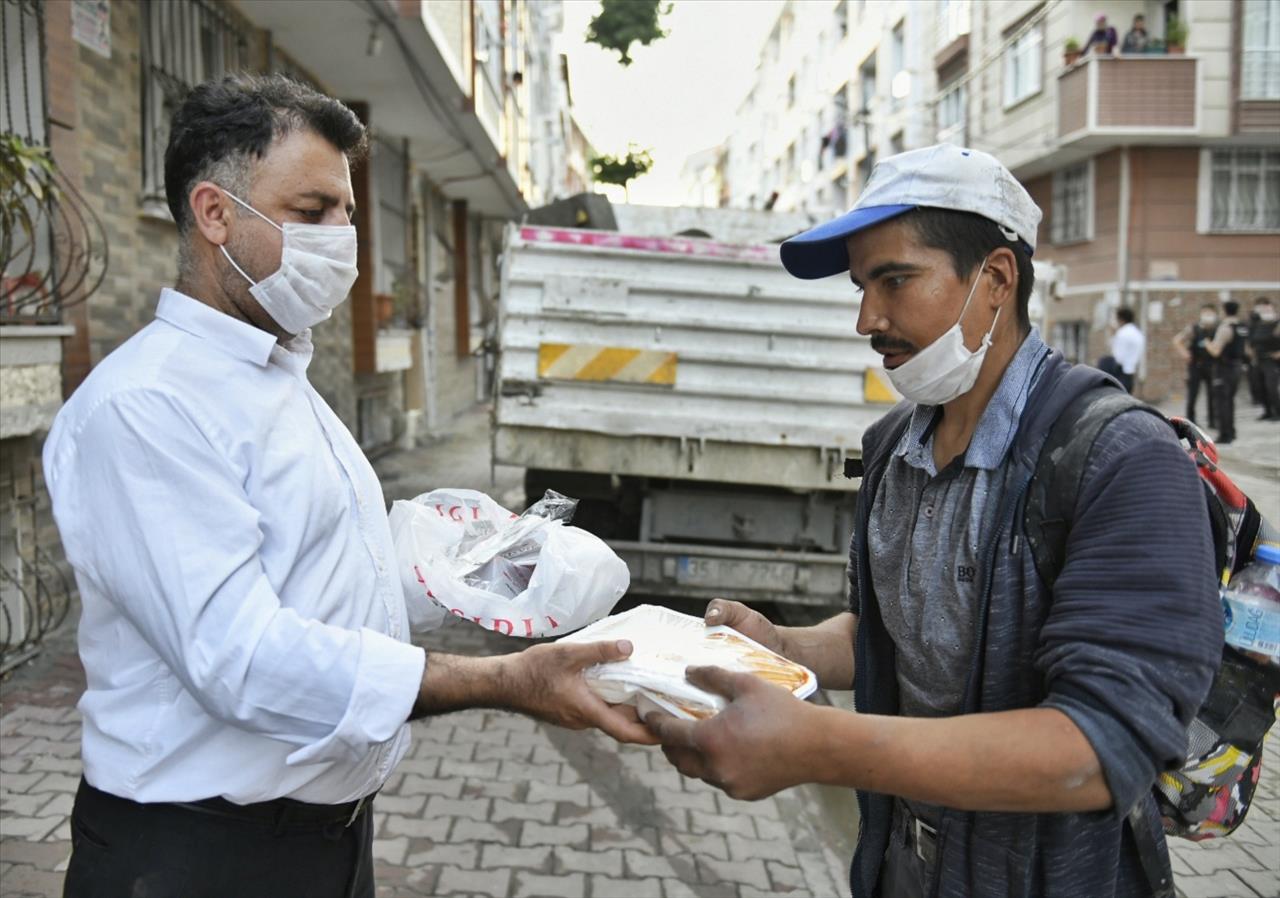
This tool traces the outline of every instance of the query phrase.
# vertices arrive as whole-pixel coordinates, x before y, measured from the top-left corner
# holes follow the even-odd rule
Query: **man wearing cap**
[[[847,274],[862,295],[857,328],[882,355],[890,379],[906,399],[863,435],[863,475],[851,548],[850,610],[813,627],[779,627],[741,604],[715,599],[705,612],[708,623],[726,624],[814,670],[825,689],[854,689],[857,712],[808,704],[756,678],[713,668],[691,668],[688,679],[731,699],[725,712],[695,723],[653,713],[647,720],[674,765],[739,797],[754,799],[806,781],[856,788],[861,814],[859,843],[850,871],[853,898],[923,896],[1137,896],[1170,884],[1169,862],[1151,789],[1159,770],[1182,762],[1188,726],[1211,682],[1222,640],[1204,501],[1195,470],[1164,421],[1143,411],[1123,412],[1103,428],[1088,455],[1059,575],[1051,589],[1040,580],[1021,520],[1025,492],[1047,432],[1074,395],[1111,380],[1068,364],[1028,323],[1028,303],[1040,210],[1009,172],[988,154],[942,144],[882,160],[852,212],[783,243],[782,264],[798,278]]]

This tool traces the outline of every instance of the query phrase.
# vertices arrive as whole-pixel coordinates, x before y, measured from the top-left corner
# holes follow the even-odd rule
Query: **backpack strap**
[[[1158,847],[1164,839],[1164,833],[1153,821],[1148,811],[1149,800],[1142,800],[1137,803],[1126,817],[1133,832],[1141,866],[1153,891],[1153,898],[1175,898],[1176,894],[1172,876],[1171,863],[1167,855],[1160,852]]]
[[[1100,384],[1096,383],[1073,397],[1053,423],[1039,453],[1034,474],[1029,486],[1023,520],[1026,537],[1038,574],[1051,591],[1064,563],[1067,539],[1085,469],[1094,444],[1101,431],[1117,416],[1131,410],[1140,409],[1164,418],[1158,411],[1128,394],[1109,380]]]

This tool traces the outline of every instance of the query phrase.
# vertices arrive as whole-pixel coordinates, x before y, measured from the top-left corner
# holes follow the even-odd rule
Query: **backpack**
[[[1218,466],[1216,448],[1204,433],[1186,418],[1170,418],[1126,393],[1116,385],[1109,384],[1088,389],[1073,400],[1055,422],[1041,450],[1027,495],[1022,525],[1040,577],[1051,590],[1062,567],[1074,506],[1091,448],[1102,429],[1119,414],[1136,408],[1159,416],[1170,424],[1198,468],[1208,507],[1216,568],[1223,586],[1252,560],[1260,542],[1276,542],[1278,536],[1249,499]],[[1187,759],[1181,768],[1162,772],[1151,790],[1162,819],[1164,833],[1197,841],[1228,835],[1245,819],[1259,778],[1264,736],[1275,722],[1280,692],[1280,668],[1257,662],[1224,643],[1221,666],[1188,732]],[[1157,839],[1139,805],[1128,817],[1137,838],[1142,863],[1158,898],[1174,896],[1166,861],[1157,853]]]

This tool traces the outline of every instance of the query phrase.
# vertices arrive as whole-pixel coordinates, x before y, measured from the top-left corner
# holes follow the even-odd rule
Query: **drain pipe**
[[[1119,172],[1118,225],[1117,252],[1118,282],[1121,306],[1129,306],[1130,258],[1129,246],[1130,242],[1131,164],[1129,147],[1125,146],[1120,149]],[[1135,316],[1144,336],[1148,335],[1147,306],[1145,291],[1143,291]],[[1145,352],[1134,381],[1144,381],[1147,371],[1147,362]]]

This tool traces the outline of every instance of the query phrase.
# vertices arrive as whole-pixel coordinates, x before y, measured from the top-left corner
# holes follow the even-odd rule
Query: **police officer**
[[[1213,384],[1214,388],[1218,431],[1217,444],[1227,444],[1233,442],[1236,437],[1234,399],[1245,361],[1249,337],[1249,325],[1238,318],[1239,306],[1237,302],[1228,300],[1223,303],[1224,316],[1213,337],[1206,345],[1206,350],[1215,360]]]
[[[1173,347],[1187,364],[1187,383],[1186,418],[1196,421],[1195,409],[1202,385],[1205,392],[1208,416],[1207,421],[1209,427],[1216,427],[1214,394],[1212,383],[1214,360],[1207,351],[1206,344],[1214,337],[1218,324],[1218,311],[1214,304],[1206,304],[1201,307],[1198,321],[1187,326],[1173,338]]]

